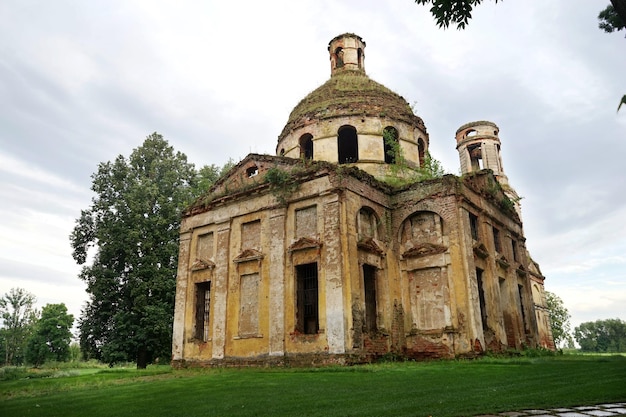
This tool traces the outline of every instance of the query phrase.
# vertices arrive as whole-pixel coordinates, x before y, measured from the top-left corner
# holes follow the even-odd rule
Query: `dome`
[[[410,124],[426,132],[422,119],[415,115],[406,100],[386,87],[370,78],[363,71],[347,70],[334,72],[330,79],[300,101],[292,111],[286,124],[279,137],[279,142],[293,131],[309,124],[328,119],[347,116],[382,117]]]

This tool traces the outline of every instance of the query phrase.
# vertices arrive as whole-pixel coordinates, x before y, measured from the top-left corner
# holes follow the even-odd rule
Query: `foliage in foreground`
[[[560,347],[562,343],[565,343],[567,347],[574,347],[573,340],[571,333],[570,315],[561,298],[549,291],[545,291],[546,301],[554,343],[556,347]]]
[[[163,416],[248,416],[252,415],[311,416],[465,416],[535,408],[550,408],[623,401],[626,381],[626,357],[566,356],[533,358],[521,357],[512,359],[488,358],[473,361],[407,362],[357,366],[304,369],[267,368],[259,369],[204,369],[172,370],[168,367],[150,367],[146,370],[116,369],[64,377],[0,382],[0,411],[3,415],[60,416],[129,416],[140,415]]]

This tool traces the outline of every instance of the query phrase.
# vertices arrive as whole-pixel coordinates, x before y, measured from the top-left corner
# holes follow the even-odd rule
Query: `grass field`
[[[249,369],[173,370],[166,366],[150,367],[146,370],[118,369],[80,370],[42,378],[21,379],[0,382],[0,416],[169,416],[464,416],[534,408],[550,408],[626,401],[626,356],[585,356],[565,355],[555,357],[428,362],[422,363],[387,363],[361,366],[303,369],[264,368]]]

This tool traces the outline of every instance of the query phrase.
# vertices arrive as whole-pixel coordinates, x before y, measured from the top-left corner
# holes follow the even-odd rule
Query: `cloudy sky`
[[[454,137],[457,128],[470,121],[489,120],[499,124],[504,170],[521,197],[528,248],[546,276],[546,288],[560,296],[572,315],[572,326],[592,320],[626,316],[626,109],[616,113],[618,101],[626,91],[626,40],[623,33],[606,34],[597,28],[597,15],[609,0],[507,1],[480,5],[466,30],[438,30],[427,8],[408,0],[280,0],[250,1],[8,0],[0,2],[0,296],[14,287],[23,287],[37,296],[39,308],[48,303],[64,303],[77,318],[87,297],[73,260],[68,237],[81,210],[89,207],[91,176],[98,164],[132,152],[151,133],[157,131],[198,166],[239,160],[250,152],[274,154],[277,137],[294,105],[331,75],[326,46],[334,36],[350,31],[367,41],[365,67],[370,77],[404,96],[425,122],[430,135],[431,152],[451,174],[460,172]]]

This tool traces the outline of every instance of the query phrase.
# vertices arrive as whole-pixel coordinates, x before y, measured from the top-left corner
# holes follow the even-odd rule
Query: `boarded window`
[[[309,237],[317,237],[317,213],[316,206],[311,206],[306,208],[300,209],[295,211],[296,225],[296,238]]]
[[[367,332],[375,332],[377,329],[377,303],[376,280],[376,267],[364,263],[363,268],[364,289],[365,307],[365,324]]]
[[[261,224],[260,220],[242,224],[241,248],[242,250],[251,249],[260,250],[260,242]]]
[[[377,231],[378,219],[375,213],[371,209],[363,207],[359,212],[358,223],[359,239],[373,238],[377,238]]]
[[[213,233],[207,233],[198,236],[196,251],[196,258],[206,260],[213,259],[213,244],[214,240]]]
[[[195,293],[196,297],[195,304],[195,338],[201,341],[205,342],[209,340],[210,305],[211,285],[211,281],[207,282],[203,282],[195,284]]]
[[[443,242],[441,217],[437,214],[433,212],[418,212],[412,216],[406,221],[404,223],[402,234],[402,243],[406,242],[440,244]]]
[[[260,277],[258,273],[242,275],[240,279],[240,304],[239,327],[239,336],[256,336],[259,332],[259,291]]]
[[[315,334],[319,331],[318,294],[318,278],[317,263],[301,265],[296,267],[297,292],[296,325],[296,330],[305,334]]]
[[[418,328],[423,330],[436,329],[442,329],[447,325],[450,317],[449,310],[446,306],[448,297],[447,282],[447,274],[445,269],[439,268],[427,268],[409,272],[409,283],[411,294],[411,309],[413,321]]]

